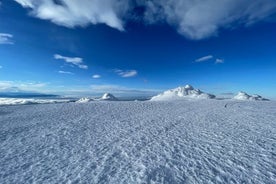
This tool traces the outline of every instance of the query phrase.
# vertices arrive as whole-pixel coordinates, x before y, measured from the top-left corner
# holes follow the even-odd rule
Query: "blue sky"
[[[0,0],[0,91],[18,90],[71,95],[90,95],[108,92],[120,95],[150,95],[168,89],[187,84],[191,84],[195,87],[214,94],[231,93],[236,93],[241,90],[251,93],[256,93],[272,98],[276,98],[276,0],[257,0],[253,2],[248,0],[224,0],[219,2],[212,0],[199,1],[193,0],[155,0],[149,1],[139,0],[108,0],[104,1],[84,0],[80,4],[73,0]]]

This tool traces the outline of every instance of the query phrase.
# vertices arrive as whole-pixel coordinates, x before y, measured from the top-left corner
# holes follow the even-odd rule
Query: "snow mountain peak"
[[[114,101],[118,100],[115,96],[109,93],[104,93],[102,97],[101,96],[101,100],[107,100]]]
[[[194,89],[191,85],[187,84],[187,86],[186,84],[184,88],[187,89],[193,90]]]
[[[215,95],[208,94],[203,92],[198,89],[194,89],[191,85],[186,85],[183,87],[178,87],[174,89],[168,90],[158,95],[151,98],[152,101],[172,100],[177,100],[190,98],[195,99],[210,99],[215,98]]]
[[[266,99],[261,96],[256,94],[252,95],[247,94],[246,92],[240,91],[237,95],[233,97],[233,99],[238,100],[245,100],[260,101],[268,101],[268,99]]]

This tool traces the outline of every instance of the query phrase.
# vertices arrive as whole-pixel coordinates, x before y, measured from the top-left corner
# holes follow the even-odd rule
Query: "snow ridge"
[[[77,101],[75,102],[78,103],[87,103],[95,100],[91,99],[93,98],[84,97],[82,98],[81,98]]]
[[[233,99],[238,100],[245,100],[260,101],[268,101],[268,99],[266,99],[259,95],[253,94],[255,95],[250,95],[245,92],[240,91],[237,95],[233,97]]]
[[[215,95],[210,94],[206,93],[203,92],[198,89],[194,89],[191,85],[187,85],[184,87],[178,87],[174,89],[168,90],[158,95],[151,98],[151,101],[160,101],[175,100],[191,98],[192,99],[211,99],[215,98]]]
[[[21,105],[38,104],[44,104],[61,103],[65,103],[70,102],[70,100],[54,99],[41,99],[25,98],[0,98],[0,105]]]

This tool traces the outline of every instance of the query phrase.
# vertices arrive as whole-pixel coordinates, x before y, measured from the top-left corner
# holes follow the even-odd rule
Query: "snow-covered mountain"
[[[266,99],[259,95],[250,95],[244,92],[239,92],[235,97],[234,95],[233,99],[238,100],[245,100],[260,101],[266,101],[269,99]]]
[[[151,98],[151,101],[175,100],[191,98],[194,99],[210,99],[215,98],[215,95],[209,94],[203,92],[198,89],[194,89],[191,85],[187,85],[184,87],[178,87],[174,89],[168,90],[158,95]]]
[[[107,93],[103,94],[103,96],[99,99],[102,100],[113,101],[117,101],[118,99],[113,95],[109,93]]]
[[[78,103],[87,103],[93,101],[95,101],[91,98],[84,97],[82,98],[81,98],[77,101],[75,102]]]

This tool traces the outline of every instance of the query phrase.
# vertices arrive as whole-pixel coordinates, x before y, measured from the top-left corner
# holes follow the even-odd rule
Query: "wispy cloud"
[[[11,34],[4,33],[0,33],[0,44],[14,44],[13,40],[12,42],[13,35]]]
[[[83,58],[77,57],[68,57],[57,54],[56,55],[55,53],[54,58],[58,60],[62,60],[66,62],[67,63],[74,65],[82,69],[88,69],[88,66],[83,64]]]
[[[212,55],[209,55],[202,57],[195,60],[195,62],[202,62],[210,60],[214,58]]]
[[[82,0],[80,4],[79,1],[73,0],[60,0],[56,1],[50,0],[14,0],[25,8],[31,9],[31,15],[42,19],[49,20],[59,25],[66,26],[66,27],[85,26],[91,24],[96,24],[103,23],[111,27],[115,28],[119,30],[123,30],[123,22],[121,18],[128,10],[128,0]]]
[[[59,72],[57,73],[64,74],[74,75],[74,73],[68,71],[64,71],[60,70],[61,71],[57,71]]]
[[[124,78],[127,78],[136,76],[138,73],[136,70],[127,70],[115,69],[114,72],[118,74],[120,76]]]
[[[11,90],[16,90],[20,91],[21,90],[32,91],[36,91],[44,89],[46,86],[47,88],[48,83],[38,82],[34,82],[16,81],[0,81],[0,92],[7,92]]]
[[[276,12],[276,0],[253,0],[255,1],[245,0],[191,0],[187,1],[183,0],[152,0],[150,1],[143,1],[146,5],[145,19],[150,23],[165,22],[176,27],[179,33],[191,39],[198,40],[218,35],[219,30],[223,28],[226,29],[230,29],[241,26],[248,26],[267,19],[268,17],[273,16]]]
[[[56,24],[68,27],[83,26],[102,23],[119,30],[124,30],[124,24],[129,21],[133,21],[129,15],[133,14],[136,7],[143,7],[144,11],[138,20],[142,20],[147,24],[166,23],[176,28],[179,33],[190,39],[197,40],[203,39],[218,35],[221,29],[232,29],[238,27],[251,25],[269,18],[276,13],[276,0],[222,0],[218,1],[214,0],[131,0],[82,0],[80,4],[79,1],[73,0],[14,0],[31,11],[30,15],[46,20],[49,20]]]
[[[118,85],[102,84],[104,85],[92,85],[90,86],[90,90],[94,93],[99,93],[97,94],[109,92],[114,94],[129,95],[154,95],[160,92],[160,90],[152,89],[138,89],[126,87]]]
[[[224,59],[216,59],[215,63],[218,64],[220,64],[224,63]]]
[[[92,76],[92,78],[97,79],[101,78],[101,75],[96,74]]]

